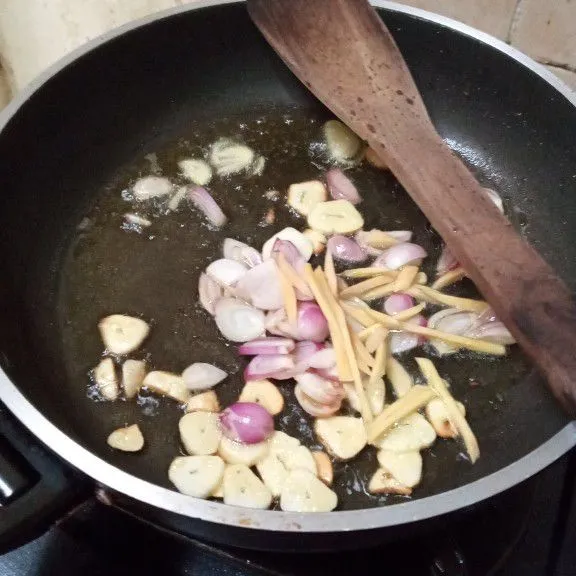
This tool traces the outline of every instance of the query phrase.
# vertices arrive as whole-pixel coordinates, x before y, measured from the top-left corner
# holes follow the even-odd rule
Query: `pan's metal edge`
[[[235,527],[290,532],[342,532],[391,527],[435,517],[468,507],[508,489],[545,468],[576,445],[576,422],[571,422],[544,444],[518,461],[486,477],[465,486],[438,495],[396,505],[365,510],[324,513],[310,515],[272,511],[242,509],[214,502],[194,499],[137,478],[105,462],[63,433],[26,399],[4,372],[0,369],[0,398],[13,413],[39,438],[60,456],[101,484],[129,497],[181,515]],[[127,24],[91,41],[64,57],[28,85],[0,114],[0,132],[22,105],[46,82],[69,64],[102,44],[127,32],[157,20],[190,10],[233,3],[238,0],[200,0],[192,5],[170,9]],[[499,40],[459,22],[418,9],[382,0],[372,0],[375,6],[415,16],[444,26],[483,42],[506,54],[541,77],[576,106],[576,94],[550,71],[521,52]]]

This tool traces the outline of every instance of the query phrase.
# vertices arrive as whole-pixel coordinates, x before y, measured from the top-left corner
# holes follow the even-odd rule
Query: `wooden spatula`
[[[275,50],[301,81],[346,124],[370,144],[383,159],[444,240],[499,317],[545,376],[555,396],[571,415],[576,415],[576,305],[568,288],[535,250],[519,236],[510,223],[487,198],[480,185],[461,161],[454,155],[435,130],[407,66],[392,36],[367,0],[248,0],[248,9],[253,20]]]

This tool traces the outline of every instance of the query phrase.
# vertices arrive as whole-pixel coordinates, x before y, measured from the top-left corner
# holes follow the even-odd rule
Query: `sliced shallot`
[[[428,324],[430,328],[451,334],[460,335],[465,335],[468,330],[472,328],[477,320],[477,316],[473,313],[464,311],[454,308],[448,308],[440,311],[429,317]],[[430,343],[437,353],[441,355],[450,354],[456,352],[456,348],[439,339],[431,339]]]
[[[373,267],[379,267],[391,270],[395,270],[410,264],[419,264],[423,258],[427,257],[427,252],[419,245],[407,242],[396,245],[384,251],[372,264]]]
[[[244,373],[244,377],[245,381],[258,380],[271,378],[275,378],[279,379],[277,375],[282,375],[285,371],[292,370],[296,367],[292,356],[282,354],[280,355],[258,355],[254,357],[246,367]]]
[[[227,218],[209,192],[203,187],[198,186],[191,189],[188,194],[190,200],[198,210],[199,210],[204,214],[211,224],[217,227],[221,227],[227,222]]]
[[[339,383],[321,377],[316,374],[308,372],[294,377],[302,392],[313,401],[325,405],[331,405],[340,401],[344,398],[345,392],[343,386]]]
[[[311,363],[316,354],[324,349],[324,345],[325,344],[311,341],[301,341],[296,343],[294,355],[297,371],[301,374],[311,367]]]
[[[499,321],[491,321],[493,322],[488,322],[481,325],[468,331],[465,335],[469,337],[485,340],[499,344],[506,345],[514,344],[516,340],[503,323]]]
[[[265,331],[265,317],[263,312],[253,307],[238,299],[226,297],[218,300],[215,305],[215,320],[218,328],[224,337],[234,342],[246,342],[263,336]]]
[[[407,332],[392,332],[390,335],[390,353],[394,355],[402,353],[413,349],[422,344],[424,340],[421,336]],[[423,316],[419,315],[405,322],[407,323],[426,327],[427,321]]]
[[[307,301],[298,302],[297,319],[297,329],[296,331],[298,340],[310,340],[316,342],[323,342],[328,337],[329,333],[328,323],[320,307],[315,302]]]
[[[236,291],[238,296],[245,299],[261,310],[276,310],[282,307],[284,303],[281,284],[277,266],[274,260],[267,260],[262,263],[248,270],[238,282],[236,286]]]
[[[244,444],[256,444],[266,440],[274,433],[274,423],[272,415],[262,406],[255,402],[236,402],[220,413],[220,422],[223,434],[231,440]]]
[[[297,271],[300,271],[306,262],[299,251],[293,243],[287,240],[276,239],[273,246],[271,254],[272,258],[277,259],[279,254],[283,254],[284,258],[289,265]]]
[[[348,177],[344,173],[340,168],[331,168],[326,174],[326,180],[331,197],[335,200],[342,199],[347,200],[353,204],[361,203],[362,199],[356,187]]]
[[[291,353],[295,347],[295,343],[292,339],[272,337],[268,337],[247,342],[239,347],[238,352],[241,355],[249,355],[253,356],[260,355],[278,355]]]
[[[212,315],[215,315],[215,304],[223,295],[222,287],[212,278],[204,273],[200,273],[198,288],[199,294],[199,300],[204,309]]]
[[[389,315],[394,315],[409,309],[414,306],[414,299],[407,294],[401,293],[393,294],[386,299],[383,306],[385,313]]]
[[[333,415],[340,409],[342,400],[338,400],[331,404],[322,404],[313,400],[303,392],[300,386],[296,385],[294,389],[295,396],[298,402],[305,412],[314,417],[319,418],[325,418]]]
[[[233,286],[246,274],[247,270],[245,266],[234,260],[223,258],[211,263],[206,270],[206,274],[222,286]]]
[[[225,259],[234,260],[249,268],[254,267],[262,263],[262,258],[260,252],[254,248],[240,241],[230,238],[225,238],[223,245],[223,255]]]
[[[269,311],[266,317],[265,325],[266,329],[270,334],[290,338],[297,339],[298,335],[296,326],[293,326],[288,322],[286,312],[284,308],[281,308],[277,310]]]
[[[336,365],[336,354],[334,348],[328,346],[318,351],[310,358],[309,364],[311,368],[322,370],[328,370]]]
[[[196,391],[205,390],[211,388],[225,379],[228,375],[226,372],[217,367],[207,363],[198,362],[193,364],[186,368],[182,374],[182,377],[186,386],[189,390]]]
[[[452,253],[445,244],[443,247],[436,266],[436,272],[437,276],[441,276],[446,273],[459,267],[459,263]]]
[[[327,247],[331,252],[334,258],[349,263],[359,263],[365,261],[368,255],[364,249],[353,239],[342,235],[334,235],[328,240]]]

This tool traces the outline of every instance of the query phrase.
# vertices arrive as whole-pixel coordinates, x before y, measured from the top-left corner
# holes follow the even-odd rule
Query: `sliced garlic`
[[[367,442],[367,437],[365,427],[361,418],[356,418],[348,416],[334,416],[326,418],[317,419],[314,426],[315,432],[319,440],[325,447],[329,454],[340,460],[349,460],[358,454],[365,446]]]
[[[306,469],[316,475],[317,469],[315,459],[309,449],[301,445],[298,439],[288,435],[280,431],[276,431],[269,440],[269,448],[268,455],[256,465],[257,469],[265,484],[271,491],[275,497],[279,496],[284,482],[290,471],[297,469]]]
[[[331,486],[333,481],[333,467],[331,461],[329,457],[325,452],[321,451],[313,451],[312,455],[315,461],[317,470],[317,475],[327,486]]]
[[[229,176],[233,174],[248,170],[253,163],[255,155],[253,150],[247,146],[241,144],[237,144],[230,140],[225,138],[221,138],[211,146],[209,161],[219,176]]]
[[[189,188],[186,186],[181,186],[177,188],[177,189],[170,199],[168,206],[168,211],[176,211],[179,207],[181,203],[187,195]]]
[[[263,509],[267,509],[270,505],[272,501],[272,495],[270,491],[258,477],[252,472],[248,466],[240,464],[236,464],[227,466],[224,472],[223,489],[224,499],[224,503],[230,505],[248,508]]]
[[[141,387],[146,374],[145,361],[128,359],[122,364],[122,385],[126,398],[130,399],[136,396]]]
[[[341,199],[318,203],[314,207],[308,215],[308,223],[309,227],[325,235],[342,234],[346,235],[351,234],[362,228],[364,224],[363,218],[356,208],[347,200]]]
[[[218,454],[229,464],[242,464],[249,467],[255,465],[267,456],[269,449],[269,445],[267,441],[255,444],[243,444],[235,442],[223,436],[218,447]]]
[[[365,153],[365,157],[368,162],[369,163],[376,168],[383,170],[387,169],[388,167],[385,161],[380,158],[372,147],[368,147]]]
[[[310,228],[303,231],[303,235],[311,241],[313,245],[313,254],[317,255],[321,254],[325,250],[327,242],[326,236],[320,232]]]
[[[375,440],[373,444],[381,449],[396,452],[407,452],[418,451],[422,449],[427,448],[433,444],[436,438],[436,434],[433,427],[429,423],[420,413],[414,413],[401,421],[393,428],[382,436]]]
[[[426,416],[439,436],[443,438],[455,438],[459,435],[457,431],[450,421],[444,402],[440,399],[436,398],[428,403],[425,409]],[[455,402],[463,416],[465,416],[466,412],[464,405],[460,402]]]
[[[108,400],[115,400],[118,396],[120,391],[117,377],[115,367],[112,359],[106,358],[99,363],[94,370],[94,380],[102,396]]]
[[[175,458],[171,464],[168,473],[169,479],[181,493],[198,498],[208,498],[218,487],[221,483],[223,478],[225,467],[224,461],[219,456],[186,456]]]
[[[422,476],[422,456],[418,451],[400,453],[386,450],[380,450],[377,455],[380,466],[387,471],[399,482],[408,488],[412,488],[419,484]]]
[[[132,189],[135,199],[141,201],[169,194],[173,189],[172,183],[166,178],[155,176],[147,176],[140,179],[133,185]]]
[[[330,156],[338,162],[344,162],[349,161],[357,157],[362,150],[362,141],[351,129],[341,122],[337,120],[330,120],[323,125],[324,136]]]
[[[111,353],[123,355],[136,350],[142,343],[148,335],[150,330],[148,324],[144,321],[138,318],[132,317],[125,315],[115,314],[104,318],[100,321],[98,327],[105,346]]]
[[[291,184],[288,189],[288,204],[295,210],[302,215],[307,216],[316,204],[326,201],[327,197],[327,191],[325,185],[321,182],[317,180]]]
[[[289,472],[285,465],[281,462],[276,453],[269,453],[265,458],[256,464],[256,468],[262,480],[274,497],[279,497],[285,481],[288,476]]]
[[[214,498],[223,499],[224,497],[223,485],[223,481],[222,480],[215,490],[213,490],[210,496]]]
[[[195,411],[184,415],[179,422],[180,438],[188,454],[193,455],[208,455],[215,454],[218,450],[222,435],[218,414],[211,412]]]
[[[285,433],[281,431],[275,431],[272,435],[269,440],[270,450],[278,453],[292,448],[300,445],[300,441],[296,438]]]
[[[369,492],[373,494],[393,494],[409,496],[412,492],[412,489],[399,483],[389,472],[381,468],[375,472],[370,481],[368,487]]]
[[[266,241],[262,249],[262,256],[264,260],[271,258],[272,250],[277,239],[289,241],[294,245],[304,259],[308,261],[313,253],[313,244],[309,239],[296,229],[291,227],[286,227]]]
[[[182,377],[175,374],[163,371],[152,371],[145,376],[142,385],[153,392],[170,397],[179,402],[186,403],[190,397],[190,392],[187,388]]]
[[[254,161],[249,170],[249,174],[252,176],[261,176],[264,170],[266,163],[266,159],[262,156],[257,156]]]
[[[278,388],[268,380],[254,380],[247,382],[242,390],[238,400],[240,402],[248,402],[257,403],[263,406],[270,414],[275,415],[279,414],[283,410],[284,404],[284,399]]]
[[[186,404],[186,412],[204,411],[205,412],[220,412],[220,405],[216,393],[212,390],[191,396]]]
[[[133,213],[125,213],[124,216],[125,221],[128,225],[132,225],[143,228],[152,226],[152,222],[148,219]]]
[[[136,452],[141,450],[144,445],[144,438],[138,425],[133,425],[115,430],[109,435],[107,441],[108,445],[115,449],[127,452]]]
[[[208,184],[212,178],[212,170],[209,164],[203,160],[197,159],[186,159],[179,162],[178,165],[183,176],[192,182],[200,186],[204,186]]]
[[[312,473],[310,471],[302,469],[296,469],[289,474],[284,483],[280,497],[280,506],[283,511],[292,512],[328,512],[333,510],[337,506],[338,502],[337,495]]]

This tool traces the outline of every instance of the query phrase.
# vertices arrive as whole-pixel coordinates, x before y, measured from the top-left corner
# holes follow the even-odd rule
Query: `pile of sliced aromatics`
[[[149,326],[140,319],[116,314],[102,320],[99,327],[107,351],[122,360],[122,388],[126,398],[133,398],[141,387],[183,403],[186,413],[178,423],[182,444],[189,456],[177,457],[170,466],[169,478],[180,492],[199,498],[222,498],[226,504],[266,509],[278,498],[281,510],[303,512],[330,511],[337,507],[337,497],[332,488],[332,460],[350,461],[369,445],[377,448],[379,467],[367,485],[370,493],[409,495],[422,478],[422,450],[431,446],[437,437],[462,440],[471,463],[479,457],[478,443],[466,420],[464,406],[454,398],[430,358],[415,358],[426,385],[416,384],[395,356],[418,347],[432,348],[437,355],[451,354],[461,349],[489,355],[504,355],[513,338],[485,302],[442,293],[443,289],[467,276],[445,247],[437,266],[437,277],[431,285],[419,266],[428,253],[412,242],[410,231],[363,230],[363,218],[357,207],[362,196],[340,167],[327,172],[324,180],[295,183],[287,191],[287,205],[303,218],[302,231],[288,227],[273,235],[262,247],[252,247],[233,239],[224,240],[222,257],[211,263],[199,278],[199,300],[225,338],[238,344],[238,355],[251,357],[244,371],[245,384],[236,402],[222,411],[213,388],[228,375],[211,364],[195,363],[180,374],[157,371],[147,372],[144,362],[125,358],[147,338]],[[273,381],[293,383],[288,397],[314,418],[314,433],[326,451],[309,450],[300,440],[275,429],[274,418],[284,409],[284,398]],[[328,148],[335,161],[345,166],[365,159],[379,168],[385,168],[375,154],[341,123],[330,120],[324,128]],[[116,399],[121,391],[113,360],[105,357],[93,373],[104,398]],[[115,449],[139,451],[145,443],[137,424],[112,432],[108,441]],[[215,220],[216,209],[202,210],[214,225],[224,226],[226,219]],[[427,304],[442,308],[427,319],[424,315]],[[486,194],[502,209],[500,198],[489,189]],[[323,264],[312,267],[310,259],[323,260]],[[386,391],[385,377],[390,384],[392,395]]]

